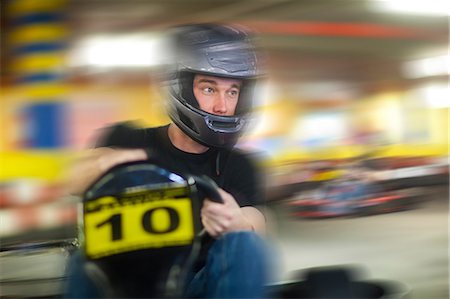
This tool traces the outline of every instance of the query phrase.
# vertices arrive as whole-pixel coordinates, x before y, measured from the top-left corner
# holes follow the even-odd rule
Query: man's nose
[[[214,100],[213,112],[216,114],[224,114],[227,112],[226,99],[226,95],[221,93],[218,93]]]

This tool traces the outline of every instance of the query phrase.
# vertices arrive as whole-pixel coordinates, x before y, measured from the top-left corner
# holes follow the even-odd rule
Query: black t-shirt
[[[263,204],[264,198],[263,189],[261,183],[261,174],[256,168],[252,160],[248,154],[236,149],[219,149],[210,148],[206,152],[199,154],[190,153],[182,151],[174,146],[171,142],[168,136],[168,125],[160,127],[150,128],[140,128],[131,123],[122,123],[106,128],[96,143],[96,147],[131,148],[144,148],[150,152],[158,165],[172,172],[185,177],[189,175],[206,175],[213,179],[221,188],[233,195],[237,202],[241,207],[246,206],[254,206]],[[200,261],[196,268],[200,268],[206,258],[207,248],[210,246],[211,240],[204,240]]]
[[[121,123],[108,128],[104,132],[97,142],[96,147],[106,146],[106,147],[129,148],[145,148],[151,152],[155,153],[156,161],[160,166],[182,176],[193,175],[206,175],[213,179],[221,188],[233,195],[240,206],[255,206],[263,203],[263,195],[260,176],[250,156],[242,151],[235,149],[223,149],[219,150],[211,148],[204,153],[198,154],[184,152],[173,146],[168,136],[168,125],[154,128],[140,128],[135,126],[131,123]]]

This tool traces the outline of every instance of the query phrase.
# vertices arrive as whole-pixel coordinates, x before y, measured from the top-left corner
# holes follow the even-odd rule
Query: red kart
[[[398,190],[385,192],[381,191],[368,193],[362,196],[358,196],[352,197],[351,192],[343,193],[347,190],[340,190],[341,194],[337,193],[317,190],[305,194],[301,194],[294,197],[287,203],[289,214],[294,217],[313,218],[322,218],[344,216],[362,216],[401,211],[413,208],[418,204],[421,192],[421,188],[409,188]]]

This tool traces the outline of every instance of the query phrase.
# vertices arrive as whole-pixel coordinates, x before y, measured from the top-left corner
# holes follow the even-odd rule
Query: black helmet
[[[209,147],[228,147],[233,146],[248,124],[253,100],[253,91],[256,80],[260,75],[257,65],[258,61],[255,46],[251,43],[249,35],[241,29],[223,25],[203,24],[178,27],[174,33],[172,43],[175,54],[173,67],[170,71],[169,86],[168,114],[174,123],[185,133],[194,140]],[[221,116],[209,113],[201,110],[193,92],[193,81],[195,74],[201,74],[242,80],[240,95],[234,116]]]

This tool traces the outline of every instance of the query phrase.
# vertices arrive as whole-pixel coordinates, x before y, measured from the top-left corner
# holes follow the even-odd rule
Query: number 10
[[[159,207],[148,210],[142,215],[141,219],[141,223],[142,227],[147,233],[152,234],[165,234],[174,231],[179,227],[180,223],[180,218],[178,213],[175,209],[168,207]],[[106,225],[111,224],[111,240],[114,241],[123,240],[122,212],[111,216],[104,221],[96,225],[96,228],[100,228]],[[155,211],[160,211],[168,216],[169,221],[168,225],[164,229],[156,228],[153,219]]]

